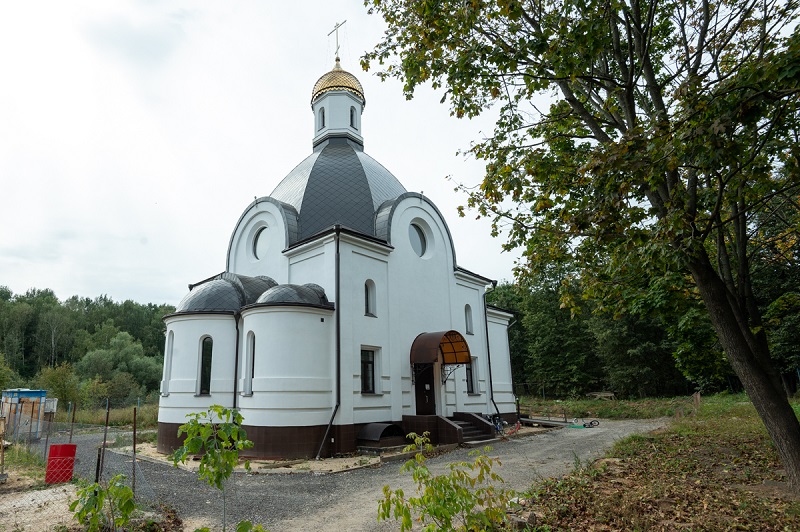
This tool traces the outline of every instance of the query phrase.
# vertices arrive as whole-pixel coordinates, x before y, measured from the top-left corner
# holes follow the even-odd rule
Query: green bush
[[[74,514],[74,518],[91,532],[109,529],[115,530],[128,524],[136,506],[132,489],[124,484],[125,476],[120,474],[111,478],[106,487],[96,483],[88,484],[77,490],[77,499],[71,502],[69,508]]]
[[[451,530],[466,531],[499,529],[505,524],[507,512],[516,493],[512,490],[495,486],[503,483],[503,479],[493,471],[493,467],[500,464],[499,459],[487,457],[489,447],[469,453],[475,461],[450,464],[449,474],[435,475],[428,469],[423,451],[430,448],[426,432],[421,436],[412,433],[407,436],[415,441],[407,449],[418,449],[415,459],[407,461],[401,469],[405,472],[410,471],[417,486],[417,495],[407,498],[402,489],[392,490],[388,485],[383,488],[383,499],[379,501],[378,520],[400,520],[400,531],[412,530],[413,515],[418,513],[418,521],[423,524],[426,531]]]

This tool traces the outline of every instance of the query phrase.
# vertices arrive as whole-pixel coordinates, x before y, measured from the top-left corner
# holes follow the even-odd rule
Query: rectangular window
[[[361,393],[370,394],[375,394],[375,350],[361,350]]]
[[[466,371],[466,385],[468,394],[475,394],[479,393],[478,388],[477,369],[476,365],[478,360],[474,357],[471,357],[470,364],[465,365]]]

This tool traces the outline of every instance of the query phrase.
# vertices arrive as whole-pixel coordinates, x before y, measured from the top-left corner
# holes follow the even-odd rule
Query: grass
[[[520,411],[524,417],[572,418],[634,419],[648,419],[690,414],[693,409],[692,397],[660,398],[651,398],[634,401],[586,399],[573,399],[558,401],[548,401],[532,396],[525,396],[520,398]]]
[[[537,530],[593,529],[598,530],[668,530],[679,529],[702,530],[800,530],[800,499],[785,490],[785,478],[773,445],[747,397],[743,395],[719,395],[704,398],[696,417],[684,417],[658,433],[633,436],[620,441],[605,458],[588,467],[576,467],[572,474],[562,479],[549,480],[533,487],[529,495]]]
[[[7,473],[13,470],[15,475],[27,477],[35,480],[37,484],[43,483],[45,475],[46,461],[36,453],[31,451],[28,447],[22,444],[14,444],[5,449],[4,458],[4,468]]]
[[[137,410],[137,428],[157,428],[158,404],[143,404]],[[78,408],[75,413],[75,421],[77,424],[94,425],[104,425],[106,413],[103,408],[88,409]],[[133,407],[127,407],[125,408],[112,408],[109,413],[109,426],[133,426]],[[67,422],[71,421],[69,412],[65,409],[60,409],[56,416],[56,422]]]

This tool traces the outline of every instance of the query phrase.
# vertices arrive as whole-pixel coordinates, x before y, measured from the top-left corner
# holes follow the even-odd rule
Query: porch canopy
[[[466,364],[471,364],[470,351],[467,342],[461,334],[454,330],[437,332],[423,333],[417,336],[412,345],[410,353],[410,363],[415,364],[428,364],[436,362],[441,352],[443,365]]]

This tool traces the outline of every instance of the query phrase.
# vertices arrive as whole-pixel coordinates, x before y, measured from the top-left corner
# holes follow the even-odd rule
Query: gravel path
[[[228,530],[232,529],[231,524],[247,518],[274,532],[304,530],[363,531],[397,530],[396,522],[377,522],[377,502],[383,486],[388,484],[394,489],[401,487],[409,494],[414,492],[410,474],[400,474],[400,462],[390,462],[379,467],[329,474],[277,474],[237,475],[226,490]],[[599,427],[591,429],[564,429],[495,443],[489,455],[501,458],[502,466],[496,471],[505,479],[507,487],[523,491],[539,479],[564,475],[571,470],[577,460],[584,464],[598,457],[616,441],[630,434],[647,432],[666,425],[667,420],[602,421]],[[198,481],[194,473],[154,463],[140,463],[148,483],[161,500],[173,506],[184,520],[187,531],[202,526],[211,526],[213,530],[221,530],[222,514],[222,499],[219,492]],[[444,471],[451,462],[469,460],[468,449],[459,449],[430,460],[429,465],[434,471]]]

